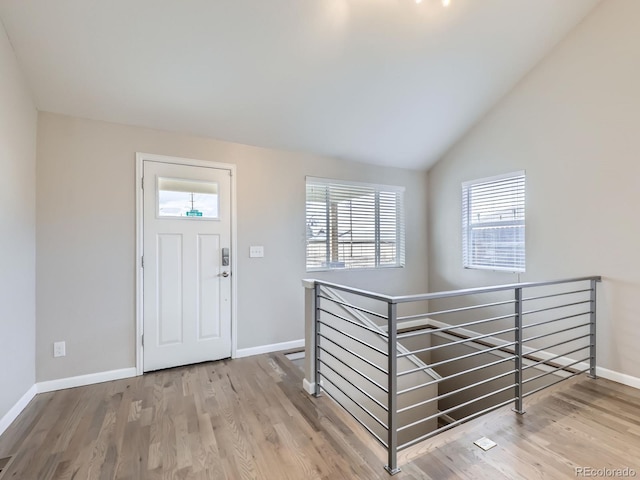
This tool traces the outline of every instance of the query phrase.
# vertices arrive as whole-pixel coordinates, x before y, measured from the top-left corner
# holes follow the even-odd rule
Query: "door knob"
[[[231,274],[227,271],[223,271],[221,275],[226,278],[227,277]]]

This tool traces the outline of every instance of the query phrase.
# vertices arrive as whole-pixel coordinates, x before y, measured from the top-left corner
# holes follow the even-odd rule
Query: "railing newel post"
[[[314,286],[314,294],[315,300],[314,305],[315,309],[314,314],[315,340],[315,387],[314,396],[317,397],[321,395],[321,380],[320,367],[321,369],[320,356],[321,353],[320,346],[320,296],[319,298],[321,286],[317,281]]]
[[[591,291],[590,292],[590,335],[589,339],[590,363],[589,377],[593,379],[597,379],[596,364],[596,293],[597,280],[593,279],[590,282]]]
[[[523,332],[522,328],[523,306],[523,300],[522,293],[523,289],[520,287],[515,289],[515,346],[515,402],[514,411],[519,414],[524,414],[523,405],[523,348]]]
[[[388,328],[387,332],[388,350],[388,437],[387,445],[388,453],[388,463],[385,468],[389,474],[394,475],[401,471],[397,465],[398,434],[397,413],[397,342],[397,303],[390,301],[387,303],[388,309]]]

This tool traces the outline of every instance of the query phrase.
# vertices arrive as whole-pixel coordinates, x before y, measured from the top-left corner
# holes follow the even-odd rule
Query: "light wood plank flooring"
[[[0,476],[0,480],[97,479],[386,479],[384,451],[329,398],[314,399],[301,390],[302,372],[280,353],[236,360],[209,363],[148,374],[142,377],[38,395],[0,439],[0,458],[13,457]],[[402,472],[393,479],[549,479],[576,478],[576,467],[609,468],[633,467],[640,477],[640,391],[607,381],[580,377],[547,390],[526,402],[527,413],[522,417],[504,408],[443,434],[402,454]],[[484,435],[499,443],[486,453],[471,443]]]

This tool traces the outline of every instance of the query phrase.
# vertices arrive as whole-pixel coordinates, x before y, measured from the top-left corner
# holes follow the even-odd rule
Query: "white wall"
[[[0,420],[33,385],[35,381],[35,159],[37,113],[23,79],[10,44],[3,28],[0,24]]]
[[[527,273],[520,276],[523,282],[595,274],[604,275],[604,281],[599,290],[598,362],[600,366],[640,378],[640,356],[636,353],[640,335],[640,216],[636,213],[640,202],[640,32],[637,21],[640,16],[640,3],[636,0],[611,0],[604,2],[442,159],[429,173],[430,286],[431,291],[517,281],[515,274],[463,270],[461,256],[460,185],[462,181],[525,169],[527,174]]]
[[[418,292],[427,290],[426,205],[426,173],[370,166],[317,156],[252,147],[204,138],[81,119],[42,112],[39,117],[38,144],[37,238],[38,256],[37,380],[41,381],[135,366],[135,151],[237,164],[238,212],[238,348],[247,348],[304,338],[304,316],[302,278],[313,276],[386,292]],[[407,268],[381,271],[339,272],[310,275],[305,274],[305,174],[406,186]],[[67,341],[67,356],[53,359],[52,343],[59,340]],[[249,245],[264,245],[265,258],[248,259]]]

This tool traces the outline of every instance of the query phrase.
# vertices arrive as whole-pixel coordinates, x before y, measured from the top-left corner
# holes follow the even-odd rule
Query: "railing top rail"
[[[394,303],[393,301],[395,297],[392,296],[366,290],[333,283],[319,280],[308,280],[304,282],[313,282],[319,285],[324,286],[338,290],[363,296],[377,300]]]
[[[363,296],[388,303],[405,303],[419,301],[425,301],[443,298],[468,295],[487,293],[524,288],[540,287],[568,283],[573,283],[583,281],[602,281],[601,276],[587,276],[549,281],[516,283],[473,288],[422,294],[393,296],[333,283],[319,280],[308,280],[311,282],[334,289]]]

